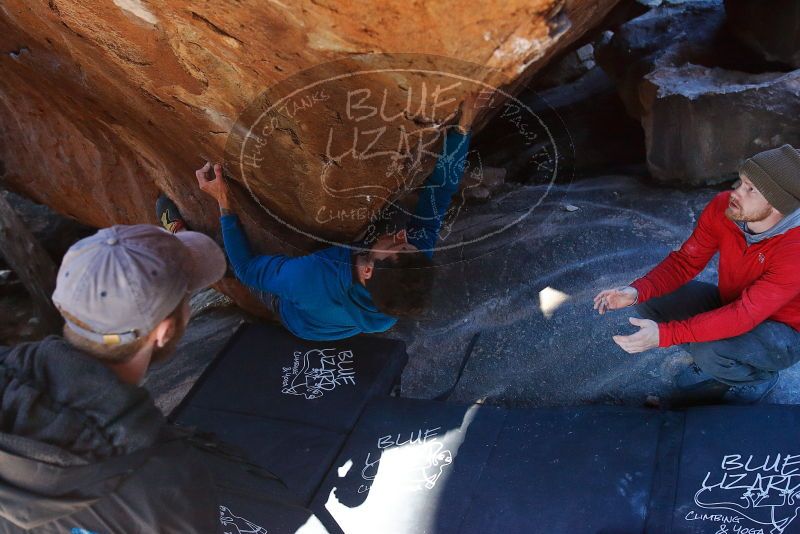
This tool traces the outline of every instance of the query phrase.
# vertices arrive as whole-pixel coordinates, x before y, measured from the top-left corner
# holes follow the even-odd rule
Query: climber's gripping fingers
[[[229,209],[228,192],[227,184],[223,175],[222,165],[218,164],[213,164],[214,178],[211,177],[212,164],[206,161],[206,164],[195,172],[199,187],[202,191],[215,199],[218,203],[221,209]]]

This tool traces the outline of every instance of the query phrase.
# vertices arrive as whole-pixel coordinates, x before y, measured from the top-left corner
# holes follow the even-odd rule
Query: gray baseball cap
[[[187,294],[206,287],[220,280],[226,271],[226,259],[220,247],[209,237],[197,232],[185,231],[172,234],[157,226],[142,224],[138,225],[119,225],[104,229],[74,244],[65,255],[58,273],[53,301],[65,316],[68,327],[80,335],[97,342],[112,345],[128,343],[148,334],[175,309]]]

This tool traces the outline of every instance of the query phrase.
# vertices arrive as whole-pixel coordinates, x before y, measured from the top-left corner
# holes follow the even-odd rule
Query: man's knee
[[[737,349],[746,350],[746,347],[738,347],[735,342],[730,339],[715,341],[689,344],[689,351],[694,361],[701,370],[720,381],[733,385],[761,382],[770,378],[774,375],[775,371],[758,365],[753,365],[748,359],[744,353],[738,354]]]
[[[708,373],[713,374],[709,369],[713,369],[719,366],[720,361],[722,358],[715,352],[715,342],[705,342],[701,343],[688,343],[688,350],[696,364],[702,369]]]

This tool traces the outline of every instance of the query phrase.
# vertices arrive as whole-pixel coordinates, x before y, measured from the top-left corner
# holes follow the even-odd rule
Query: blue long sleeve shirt
[[[226,253],[236,276],[244,285],[279,296],[281,321],[297,337],[313,340],[338,340],[362,333],[383,332],[392,327],[397,319],[382,313],[376,308],[367,289],[354,278],[352,254],[348,247],[333,246],[308,255],[294,258],[283,255],[253,255],[236,215],[226,215],[220,218]],[[408,241],[429,257],[432,257],[439,231],[453,195],[458,189],[463,173],[470,136],[451,129],[446,135],[442,152],[433,172],[422,187],[412,222],[407,225]]]

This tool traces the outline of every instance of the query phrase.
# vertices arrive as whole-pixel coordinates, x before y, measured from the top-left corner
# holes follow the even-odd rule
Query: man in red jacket
[[[795,364],[800,358],[800,203],[800,153],[788,144],[778,148],[762,152],[745,161],[740,170],[740,183],[734,190],[718,194],[704,210],[693,233],[685,243],[647,274],[625,287],[602,291],[594,298],[594,308],[601,313],[637,304],[641,318],[628,319],[641,330],[629,336],[614,336],[614,341],[627,352],[636,353],[655,348],[686,343],[695,363],[679,374],[675,382],[687,399],[712,398],[735,403],[756,402],[764,398],[776,384],[779,371]],[[693,280],[718,251],[719,255],[719,286]]]

